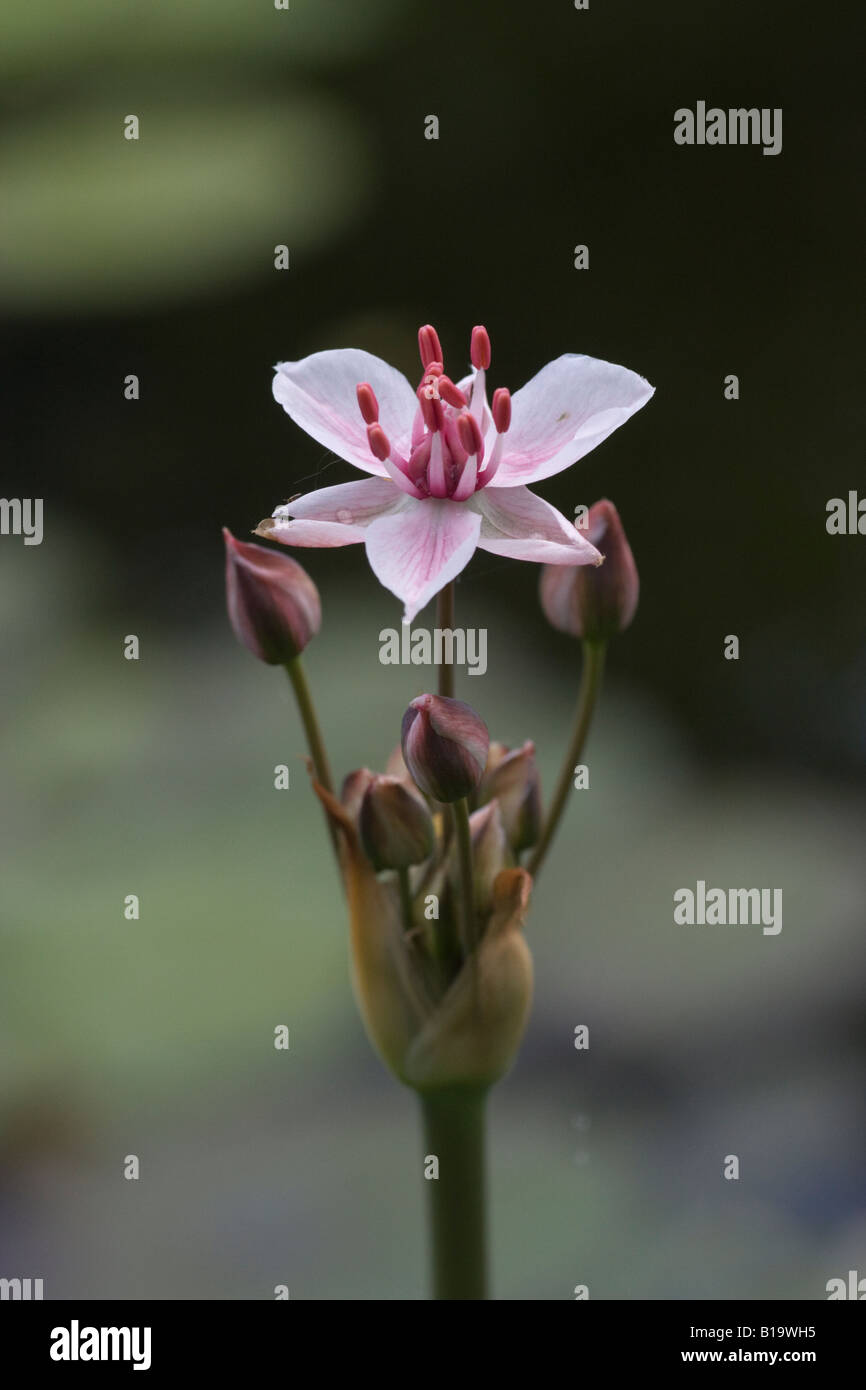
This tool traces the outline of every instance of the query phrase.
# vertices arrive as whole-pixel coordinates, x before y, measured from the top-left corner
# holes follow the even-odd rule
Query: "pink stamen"
[[[435,384],[422,384],[418,389],[417,395],[425,423],[432,432],[438,432],[442,427],[444,419],[444,408],[438,396]]]
[[[448,376],[441,375],[438,380],[438,390],[440,398],[449,405],[457,409],[464,409],[467,405],[467,400],[464,394],[453,382]]]
[[[377,423],[379,418],[379,408],[377,399],[373,390],[369,383],[361,383],[356,388],[357,398],[362,417],[366,425],[371,426]]]
[[[442,362],[443,358],[441,343],[435,329],[429,324],[419,328],[418,339],[419,349],[422,365],[426,370],[431,362]]]
[[[468,458],[453,490],[451,498],[455,501],[464,501],[473,494],[477,486],[478,468],[480,455],[476,453]]]
[[[368,445],[375,458],[382,462],[390,458],[391,448],[390,443],[384,429],[377,423],[368,426],[367,433]]]
[[[476,419],[467,410],[457,417],[456,426],[461,443],[468,455],[475,455],[480,453],[483,447],[483,441],[480,427]]]
[[[432,441],[435,436],[425,433],[417,446],[413,446],[406,468],[406,474],[416,487],[421,490],[422,495],[428,495],[427,482],[427,471],[432,449]]]
[[[492,408],[492,413],[494,425],[498,434],[503,434],[507,432],[510,426],[512,409],[510,392],[505,388],[499,388],[493,393]]]
[[[470,354],[473,366],[479,370],[485,370],[490,367],[491,357],[491,345],[489,336],[485,327],[478,325],[472,329]]]
[[[492,450],[483,467],[479,472],[476,487],[478,488],[489,485],[497,471],[501,461],[503,450],[504,434],[497,434]]]
[[[448,489],[446,477],[443,439],[441,433],[437,432],[433,435],[430,460],[427,472],[427,485],[431,496],[435,498],[444,498],[448,496]]]

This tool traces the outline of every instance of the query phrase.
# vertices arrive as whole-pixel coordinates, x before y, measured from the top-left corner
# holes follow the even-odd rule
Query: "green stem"
[[[562,816],[566,801],[573,785],[574,769],[580,759],[588,732],[600,688],[605,662],[606,642],[583,641],[583,668],[572,732],[552,800],[549,806],[539,841],[527,865],[528,872],[536,878]]]
[[[334,793],[333,780],[327,755],[312,696],[300,656],[296,656],[285,665],[294,693],[305,732],[308,748],[318,782],[325,790]],[[333,847],[337,849],[336,833],[330,819],[326,813],[326,820]]]
[[[461,933],[464,956],[469,957],[476,947],[476,921],[474,893],[471,836],[468,804],[465,798],[452,804],[453,821],[456,834],[458,856],[462,929]]]
[[[438,1160],[438,1176],[427,1180],[432,1250],[433,1298],[437,1300],[486,1300],[487,1296],[486,1222],[485,1205],[485,1090],[456,1087],[420,1094],[424,1123],[425,1160],[434,1155]]]
[[[439,592],[437,600],[437,628],[441,630],[453,630],[455,615],[455,603],[454,584],[452,580]],[[454,697],[455,687],[454,668],[452,664],[443,661],[438,668],[438,695],[450,698]]]

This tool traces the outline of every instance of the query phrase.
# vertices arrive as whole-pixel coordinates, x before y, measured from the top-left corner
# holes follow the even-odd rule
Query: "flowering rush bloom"
[[[258,527],[258,534],[293,546],[332,547],[364,542],[370,566],[381,583],[404,602],[407,623],[466,566],[476,548],[522,560],[561,565],[601,564],[602,554],[560,513],[526,486],[562,471],[584,456],[649,400],[655,388],[631,370],[590,357],[566,354],[549,363],[514,396],[500,387],[487,402],[486,377],[492,355],[486,328],[475,326],[471,338],[472,374],[457,383],[446,375],[437,331],[427,324],[418,331],[423,376],[416,391],[399,371],[367,351],[352,349],[320,352],[276,367],[273,395],[297,424],[325,447],[372,477],[329,487],[291,499]]]

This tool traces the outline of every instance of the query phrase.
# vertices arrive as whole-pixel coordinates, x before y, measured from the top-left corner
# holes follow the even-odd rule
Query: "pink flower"
[[[526,485],[554,475],[579,460],[649,400],[654,388],[631,370],[586,356],[564,355],[548,364],[514,396],[499,388],[488,406],[485,375],[490,364],[490,340],[484,327],[473,328],[471,347],[472,374],[456,384],[445,374],[438,335],[428,324],[418,332],[423,376],[416,392],[400,372],[366,351],[351,349],[315,353],[298,362],[277,365],[273,395],[298,425],[325,447],[371,476],[365,480],[328,487],[290,500],[261,525],[258,533],[292,546],[331,547],[364,542],[370,566],[381,583],[403,601],[408,622],[465,567],[476,548],[512,558],[548,564],[601,564],[601,554],[560,512],[528,490]]]

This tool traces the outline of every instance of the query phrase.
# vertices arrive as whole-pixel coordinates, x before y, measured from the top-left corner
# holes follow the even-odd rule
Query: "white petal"
[[[495,554],[542,563],[571,565],[598,564],[602,558],[597,549],[555,508],[523,487],[502,488],[491,486],[476,493],[471,504],[481,513],[482,523],[478,544],[480,548]]]
[[[365,537],[365,529],[378,517],[389,513],[400,505],[403,495],[390,480],[371,479],[333,486],[300,496],[277,508],[270,519],[262,523],[258,530],[259,534],[287,545],[332,548],[362,542]]]
[[[512,397],[512,425],[505,438],[504,457],[496,478],[496,487],[511,487],[530,483],[558,473],[587,454],[650,399],[655,390],[645,379],[625,368],[586,356],[566,355],[552,361]]]
[[[358,527],[366,527],[378,516],[398,507],[403,499],[400,489],[389,479],[370,478],[364,480],[331,486],[294,498],[274,510],[273,518],[323,521]]]
[[[288,545],[309,548],[336,548],[362,542],[365,538],[365,532],[363,528],[330,522],[291,520],[268,518],[255,529],[257,535]]]
[[[333,453],[371,474],[386,477],[386,470],[372,455],[367,442],[366,428],[357,403],[356,386],[362,382],[369,382],[379,402],[380,422],[395,449],[405,457],[407,453],[412,422],[417,405],[415,394],[404,375],[379,358],[359,348],[319,352],[299,361],[278,364],[273,381],[273,396],[301,428]]]
[[[377,519],[366,532],[366,547],[369,563],[379,581],[405,603],[404,621],[411,622],[429,600],[464,568],[475,550],[481,525],[481,518],[477,511],[464,503],[429,498],[422,501],[406,498],[400,512]]]

